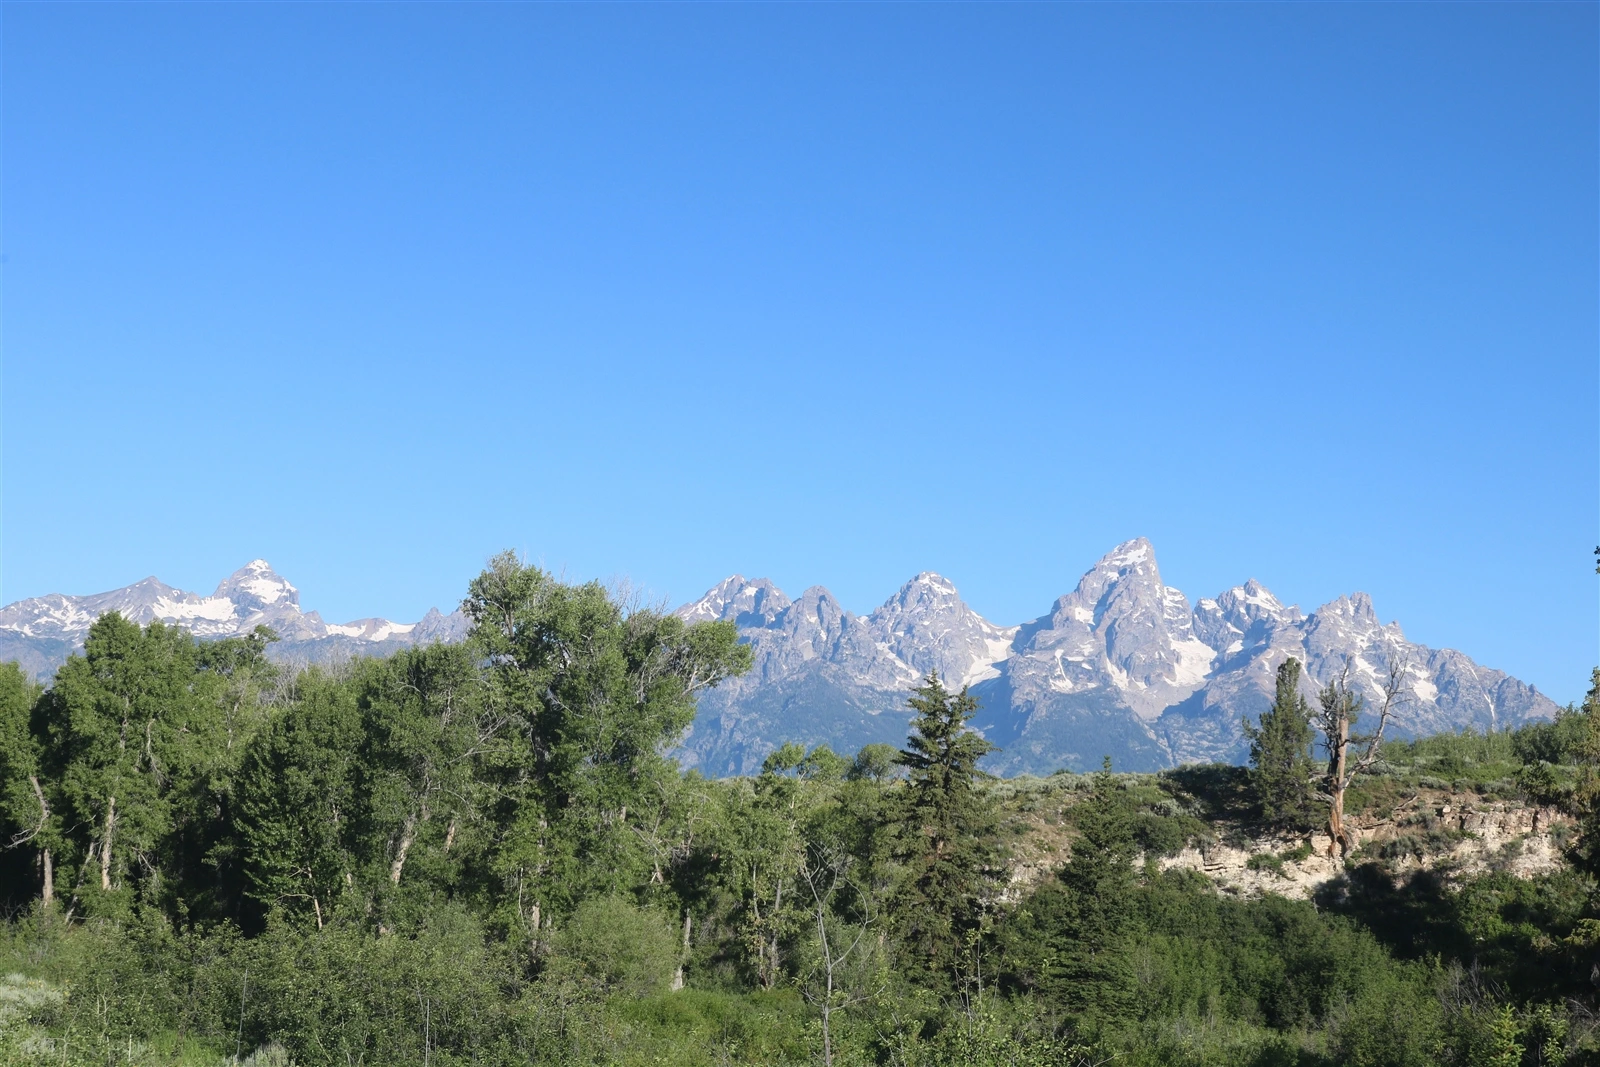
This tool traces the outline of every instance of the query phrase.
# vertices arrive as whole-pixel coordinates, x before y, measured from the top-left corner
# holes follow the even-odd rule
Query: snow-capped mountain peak
[[[698,600],[679,609],[676,613],[688,623],[731,620],[742,626],[765,625],[790,604],[789,598],[773,583],[767,579],[747,580],[741,575],[733,575],[712,588]]]
[[[267,561],[257,558],[221,581],[210,597],[170,587],[152,576],[118,590],[86,596],[47,595],[16,602],[0,609],[0,658],[19,660],[34,677],[46,677],[73,651],[80,648],[94,620],[112,610],[141,626],[157,619],[186,628],[202,639],[246,634],[259,625],[270,626],[281,638],[268,652],[274,657],[313,660],[354,653],[378,653],[421,640],[459,640],[469,627],[459,610],[447,616],[433,611],[419,624],[394,623],[383,619],[364,619],[342,625],[325,623],[316,612],[301,612],[297,588],[275,572]]]
[[[265,559],[255,559],[218,584],[212,598],[229,600],[241,611],[262,611],[274,606],[287,605],[299,607],[299,592],[294,586],[275,572]]]

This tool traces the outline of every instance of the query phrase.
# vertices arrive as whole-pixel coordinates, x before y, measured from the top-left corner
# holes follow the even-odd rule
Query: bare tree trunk
[[[49,805],[36,775],[30,775],[28,779],[40,809],[39,823],[31,834],[20,836],[12,842],[13,846],[25,840],[37,838],[47,827],[50,816]],[[53,871],[53,859],[49,848],[41,846],[41,858],[43,873],[42,898],[43,906],[48,909],[52,904],[54,896]]]
[[[453,817],[448,828],[443,850],[448,853],[452,846],[457,830],[457,820]]]
[[[317,897],[313,894],[311,898],[312,899],[317,925],[318,931],[322,930],[324,925],[323,918],[319,903]]]
[[[1327,855],[1332,858],[1336,847],[1339,851],[1340,860],[1344,859],[1349,851],[1349,838],[1344,826],[1344,799],[1348,782],[1346,771],[1349,737],[1349,724],[1348,715],[1340,715],[1337,725],[1337,733],[1333,736],[1334,750],[1330,755],[1330,761],[1333,765],[1330,786],[1330,809],[1329,824],[1330,842]]]
[[[1321,708],[1318,725],[1324,735],[1329,761],[1324,790],[1317,795],[1329,803],[1328,829],[1330,838],[1327,854],[1332,859],[1337,849],[1341,860],[1348,856],[1353,841],[1344,821],[1345,795],[1356,776],[1367,772],[1380,758],[1382,741],[1387,724],[1396,707],[1408,697],[1405,682],[1408,668],[1402,659],[1391,659],[1376,729],[1372,734],[1353,739],[1350,733],[1351,722],[1360,713],[1363,701],[1349,686],[1351,664],[1348,659],[1337,679],[1324,688],[1319,697]],[[1350,750],[1352,742],[1360,746],[1352,761]]]
[[[781,912],[782,882],[781,877],[776,884],[774,905],[772,911],[773,931],[770,943],[770,970],[766,987],[769,991],[775,988],[779,974],[779,953],[778,918]]]
[[[678,991],[684,989],[684,966],[690,952],[691,922],[690,913],[686,910],[684,914],[682,945],[680,960],[675,972],[671,987],[672,991]]]
[[[400,880],[408,852],[414,841],[418,822],[417,816],[413,814],[408,816],[403,828],[397,852],[391,867],[391,883],[397,885]]]
[[[825,1067],[832,1067],[833,1059],[831,1047],[831,1022],[832,1000],[834,989],[834,960],[832,951],[828,941],[825,922],[825,910],[819,896],[817,913],[818,917],[818,935],[824,958],[825,970],[825,989],[821,1009]]]
[[[102,891],[111,890],[111,862],[115,823],[115,796],[108,799],[101,846],[100,869]]]

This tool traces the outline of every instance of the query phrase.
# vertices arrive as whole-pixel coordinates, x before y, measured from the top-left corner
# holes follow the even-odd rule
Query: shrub
[[[582,902],[555,937],[551,967],[560,973],[579,976],[600,985],[605,991],[639,997],[665,990],[680,959],[680,944],[674,922],[659,912],[639,907],[621,896],[609,895]]]

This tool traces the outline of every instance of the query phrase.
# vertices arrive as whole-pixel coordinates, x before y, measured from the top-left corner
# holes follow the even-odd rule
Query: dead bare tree
[[[841,934],[840,924],[833,919],[834,903],[841,890],[858,890],[850,877],[853,858],[842,852],[825,848],[813,848],[803,860],[799,873],[813,900],[812,913],[815,921],[818,958],[813,983],[801,983],[802,995],[820,1010],[825,1067],[832,1067],[834,1061],[831,1034],[833,1015],[867,999],[870,993],[860,988],[845,988],[843,970],[852,957],[860,950],[874,921],[870,894],[856,891],[851,894],[862,914],[850,937],[848,925]]]
[[[1316,795],[1329,804],[1329,858],[1338,848],[1341,861],[1349,854],[1351,843],[1344,819],[1345,794],[1355,778],[1369,770],[1378,759],[1385,729],[1394,710],[1407,695],[1405,681],[1408,671],[1404,658],[1390,656],[1376,728],[1370,734],[1358,735],[1351,732],[1366,702],[1349,684],[1353,660],[1348,656],[1338,677],[1320,691],[1316,725],[1323,735],[1328,757],[1327,769]]]

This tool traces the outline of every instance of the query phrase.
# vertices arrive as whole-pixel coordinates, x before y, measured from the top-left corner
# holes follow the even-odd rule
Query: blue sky
[[[1600,538],[1596,5],[6,5],[3,12],[3,548],[0,598],[100,591],[150,575],[203,592],[247,559],[266,556],[326,618],[412,618],[455,601],[488,554],[510,546],[575,578],[623,576],[676,603],[732,572],[769,576],[792,593],[825,583],[852,609],[869,610],[918,570],[939,570],[998,623],[1036,617],[1117,541],[1150,536],[1168,580],[1196,599],[1254,576],[1305,609],[1361,588],[1416,641],[1459,648],[1564,700],[1579,698],[1600,655],[1592,550]]]

